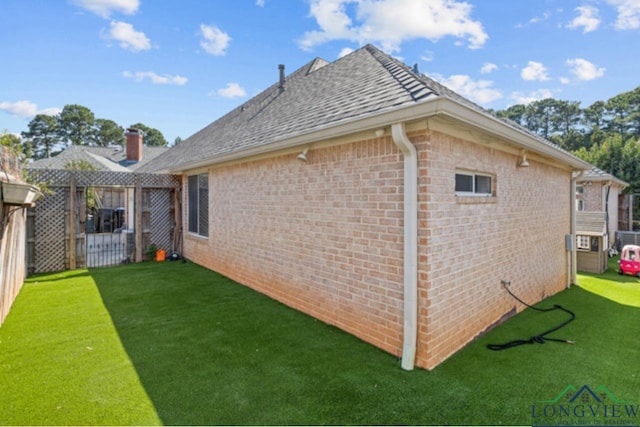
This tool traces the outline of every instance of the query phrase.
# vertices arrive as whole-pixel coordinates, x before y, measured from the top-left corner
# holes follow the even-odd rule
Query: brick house
[[[317,58],[286,77],[280,65],[280,79],[269,88],[179,144],[142,169],[183,174],[184,255],[191,260],[354,335],[401,358],[403,369],[433,368],[489,328],[522,309],[500,286],[501,280],[511,280],[514,291],[532,304],[567,287],[575,276],[575,255],[565,249],[565,236],[572,233],[575,209],[575,171],[590,169],[590,165],[512,123],[505,122],[369,44],[332,63]]]
[[[129,128],[126,132],[126,146],[110,146],[106,147],[100,146],[71,145],[55,156],[34,161],[28,165],[28,169],[69,169],[70,165],[81,163],[91,165],[96,171],[133,172],[151,162],[157,157],[167,151],[168,147],[144,146],[143,141],[143,132],[137,129]]]
[[[584,172],[576,181],[576,207],[577,211],[576,228],[577,268],[580,271],[595,273],[602,273],[608,268],[609,250],[616,246],[621,249],[617,236],[620,226],[620,206],[619,201],[622,196],[622,192],[628,184],[612,175],[594,167],[588,171]]]
[[[583,173],[578,179],[576,185],[576,208],[578,211],[591,212],[601,212],[605,213],[607,218],[606,229],[609,235],[613,237],[621,228],[619,224],[619,199],[623,191],[628,185],[628,183],[619,179],[614,176],[593,166],[591,169]]]

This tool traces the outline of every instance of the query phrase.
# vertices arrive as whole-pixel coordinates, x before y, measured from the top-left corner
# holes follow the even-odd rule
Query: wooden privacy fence
[[[8,313],[23,284],[26,275],[25,266],[25,247],[26,207],[5,204],[0,196],[0,324],[1,326]],[[4,183],[11,182],[22,182],[22,176],[20,164],[17,158],[8,148],[0,146],[0,182]]]
[[[29,274],[118,264],[124,262],[138,262],[143,260],[148,249],[152,244],[168,252],[181,251],[181,190],[180,177],[171,175],[102,171],[79,171],[44,169],[33,169],[28,172],[36,181],[45,183],[55,193],[47,196],[29,211],[27,222],[27,270]]]

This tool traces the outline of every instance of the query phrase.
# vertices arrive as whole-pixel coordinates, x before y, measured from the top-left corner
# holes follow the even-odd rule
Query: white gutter
[[[576,203],[576,181],[583,175],[583,171],[578,171],[577,175],[572,176],[570,188],[570,213],[571,211],[570,220],[570,235],[572,240],[570,248],[570,271],[568,271],[567,280],[567,288],[570,288],[571,284],[577,284],[577,259],[576,236],[576,218],[577,214]]]
[[[418,292],[417,280],[418,226],[417,191],[418,163],[416,149],[406,135],[404,123],[396,123],[391,126],[392,140],[403,154],[404,158],[404,293],[404,321],[402,359],[401,368],[407,370],[414,370],[417,341],[417,328],[418,312],[417,308]]]
[[[494,117],[489,114],[470,107],[465,104],[443,96],[437,96],[409,106],[383,112],[363,118],[351,119],[322,126],[310,131],[289,134],[267,143],[243,150],[226,153],[181,164],[176,168],[171,167],[157,172],[172,173],[181,173],[185,171],[264,154],[284,149],[302,146],[306,144],[338,137],[349,134],[393,125],[395,123],[406,122],[436,116],[444,116],[471,126],[509,142],[514,143],[519,147],[525,149],[531,153],[541,154],[565,163],[576,169],[583,169],[590,170],[592,165],[570,154],[545,143],[526,131]]]

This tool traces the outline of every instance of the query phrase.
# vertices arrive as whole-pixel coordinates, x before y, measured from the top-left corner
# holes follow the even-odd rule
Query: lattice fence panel
[[[145,173],[119,172],[107,171],[74,171],[54,169],[32,169],[27,172],[37,181],[46,182],[50,187],[67,186],[70,180],[71,174],[76,174],[77,186],[134,186],[137,177],[139,177],[144,188],[176,188],[180,186],[180,177],[175,175],[169,175]]]
[[[78,171],[43,169],[32,169],[27,172],[36,181],[43,182],[54,191],[55,195],[47,196],[36,204],[34,226],[32,267],[30,273],[60,271],[65,269],[69,248],[65,247],[65,215],[70,214],[64,210],[68,203],[66,199],[72,175],[76,177],[77,188],[102,186],[135,187],[138,179],[145,194],[145,206],[143,210],[144,223],[142,241],[143,248],[154,242],[160,249],[172,250],[173,217],[171,191],[181,188],[181,180],[179,176],[142,173],[102,171]],[[84,218],[78,218],[78,212],[75,213],[77,229],[76,267],[85,266]],[[76,205],[81,209],[82,199]]]
[[[172,221],[170,191],[165,189],[154,189],[150,191],[151,201],[151,213],[150,217],[151,223],[151,242],[156,244],[158,248],[164,249],[169,252],[173,249],[171,246],[171,235]]]
[[[36,203],[35,226],[35,240],[34,261],[36,273],[58,271],[65,270],[65,205],[66,193],[64,189],[58,188],[54,195],[48,195]]]

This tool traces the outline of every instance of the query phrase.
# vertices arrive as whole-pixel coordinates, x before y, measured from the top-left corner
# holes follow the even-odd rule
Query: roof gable
[[[318,58],[313,60],[286,77],[283,91],[277,82],[264,91],[185,140],[162,157],[162,163],[156,166],[160,168],[205,158],[210,158],[266,144],[305,131],[310,131],[358,117],[376,114],[402,106],[414,104],[418,101],[437,94],[407,67],[372,46],[368,45],[331,63]]]
[[[440,99],[447,99],[480,117],[491,117],[493,127],[503,127],[520,136],[525,135],[533,146],[544,146],[545,151],[581,166],[585,163],[549,142],[514,124],[497,118],[484,109],[424,75],[413,72],[408,66],[371,45],[367,45],[331,63],[317,58],[287,76],[282,89],[278,81],[256,96],[183,141],[160,157],[156,163],[142,167],[143,171],[184,170],[232,157],[242,157],[258,151],[273,149],[278,141],[292,140],[302,135],[308,135],[330,128],[336,128],[346,123],[377,117],[390,113],[429,104]]]
[[[75,162],[84,161],[94,166],[97,170],[104,171],[130,172],[135,171],[147,164],[151,163],[160,155],[167,151],[168,147],[155,147],[145,146],[142,159],[138,162],[130,162],[126,160],[126,152],[125,147],[121,146],[101,147],[71,145],[56,156],[50,158],[42,159],[33,162],[26,167],[29,169],[65,169],[69,162]]]
[[[626,187],[630,184],[622,180],[617,178],[613,175],[606,172],[594,166],[591,170],[584,172],[582,176],[579,178],[578,182],[585,182],[589,181],[600,182],[605,182],[610,181],[616,184],[622,188]]]

